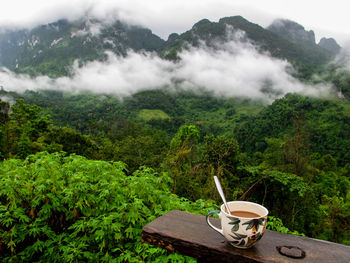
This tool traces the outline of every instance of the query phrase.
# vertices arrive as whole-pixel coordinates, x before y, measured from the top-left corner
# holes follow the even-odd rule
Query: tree
[[[345,203],[343,198],[335,196],[332,197],[324,196],[322,202],[320,206],[321,211],[323,214],[320,218],[319,224],[323,226],[322,227],[320,232],[319,237],[324,239],[331,240],[334,242],[339,242],[343,240],[349,240],[350,236],[350,202]]]
[[[9,121],[9,114],[10,106],[8,102],[4,101],[1,100],[1,97],[0,100],[0,125],[4,125],[5,123]]]
[[[231,137],[227,137],[221,136],[216,137],[212,135],[205,137],[204,142],[203,151],[203,157],[200,161],[198,165],[201,168],[198,176],[202,178],[201,182],[203,186],[207,186],[206,189],[202,189],[203,192],[208,192],[208,196],[210,196],[213,200],[215,195],[217,197],[217,193],[213,183],[213,176],[215,175],[219,177],[221,182],[226,190],[227,195],[231,197],[233,190],[238,190],[237,182],[238,178],[237,173],[237,169],[240,163],[240,157],[239,146],[237,141]]]
[[[153,135],[148,133],[143,129],[137,135],[133,136],[127,136],[119,140],[116,140],[113,145],[114,149],[114,153],[112,155],[113,160],[118,161],[122,161],[128,165],[128,169],[131,174],[136,170],[140,168],[140,166],[146,166],[155,168],[159,168],[162,161],[166,154],[167,150],[168,143],[165,135],[163,132],[156,130],[153,131]]]
[[[193,125],[183,125],[185,126],[181,126],[179,130],[171,141],[170,146],[173,149],[186,148],[190,148],[195,145],[198,141],[200,137],[198,129]]]
[[[66,127],[58,127],[52,126],[49,130],[45,135],[43,142],[47,145],[45,146],[50,148],[53,144],[53,149],[58,148],[54,145],[62,145],[62,150],[70,154],[74,153],[80,155],[84,156],[91,159],[101,159],[101,154],[98,145],[90,137],[86,135],[82,135],[82,134],[70,128]]]
[[[294,121],[295,129],[294,134],[288,137],[284,145],[284,152],[286,161],[294,165],[294,171],[293,171],[296,175],[301,176],[305,175],[305,171],[307,167],[308,162],[307,158],[308,142],[307,125],[305,120],[300,112],[298,112],[293,120]]]
[[[15,150],[16,157],[23,159],[31,153],[31,142],[28,135],[26,133],[22,133],[18,143]]]
[[[191,171],[196,161],[197,153],[197,147],[196,147],[200,137],[196,126],[192,125],[185,125],[180,127],[179,131],[175,135],[173,139],[171,140],[169,153],[164,162],[164,165],[169,172],[173,180],[173,193],[178,193],[179,195],[186,196],[191,195],[191,192],[193,192],[193,181],[191,182],[193,178]]]
[[[0,98],[0,160],[4,159],[6,150],[5,148],[6,142],[7,139],[5,135],[8,128],[9,114],[9,112],[10,106],[8,102],[2,101]]]
[[[21,158],[25,158],[27,154],[33,153],[33,149],[31,148],[32,142],[35,142],[43,134],[48,131],[48,128],[52,121],[50,120],[49,116],[41,115],[40,116],[41,108],[35,105],[33,106],[25,104],[23,100],[17,100],[16,104],[12,105],[10,114],[8,114],[9,110],[7,104],[2,104],[2,112],[4,112],[1,119],[5,121],[2,133],[3,138],[2,141],[3,143],[2,150],[4,158],[8,158],[14,156]]]

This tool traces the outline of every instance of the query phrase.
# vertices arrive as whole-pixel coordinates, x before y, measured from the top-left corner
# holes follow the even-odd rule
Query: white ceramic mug
[[[227,203],[231,212],[237,211],[241,211],[248,212],[256,214],[256,217],[245,217],[234,215],[228,214],[223,203],[221,206],[221,211],[212,211],[207,214],[206,219],[209,226],[224,236],[229,243],[235,247],[240,248],[248,248],[252,246],[261,239],[266,228],[268,210],[264,207],[258,204],[250,202],[244,201],[233,201]],[[210,214],[218,214],[221,222],[221,229],[214,226],[210,223],[209,218]]]

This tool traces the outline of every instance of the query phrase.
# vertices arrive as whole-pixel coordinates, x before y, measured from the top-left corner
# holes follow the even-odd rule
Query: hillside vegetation
[[[160,176],[150,168],[144,168],[127,177],[124,172],[125,164],[118,162],[93,161],[76,155],[66,156],[62,153],[48,154],[43,152],[38,154],[29,156],[25,161],[13,159],[0,163],[0,178],[2,185],[0,192],[1,203],[0,210],[0,234],[2,238],[0,244],[0,258],[2,262],[79,262],[83,261],[100,262],[134,262],[145,261],[162,262],[170,260],[184,260],[181,255],[168,255],[164,250],[141,243],[141,230],[144,225],[167,212],[176,209],[202,214],[213,208],[212,202],[199,200],[195,202],[190,202],[171,193],[168,186],[170,178],[164,174]]]
[[[3,114],[1,120],[2,157],[6,159],[0,165],[2,187],[0,193],[1,207],[1,258],[5,261],[78,261],[83,260],[124,262],[141,261],[186,260],[178,255],[168,255],[165,251],[140,243],[140,233],[143,225],[173,208],[203,215],[221,202],[212,181],[213,174],[220,177],[228,199],[233,200],[242,199],[263,203],[270,211],[271,216],[268,228],[289,233],[303,233],[308,236],[348,244],[350,211],[349,197],[350,183],[350,167],[343,154],[332,155],[327,149],[336,148],[340,139],[345,140],[338,145],[344,145],[350,141],[346,132],[338,135],[333,131],[347,130],[349,114],[338,103],[290,95],[261,110],[253,117],[241,118],[237,125],[237,132],[232,135],[215,135],[201,126],[182,125],[173,136],[164,130],[152,128],[146,122],[134,123],[127,120],[110,123],[110,127],[102,126],[98,133],[84,135],[70,128],[53,126],[48,116],[40,114],[41,109],[37,106],[30,106],[20,101],[12,107],[10,115]],[[243,135],[247,130],[255,130],[258,138],[262,123],[258,119],[271,119],[270,132],[262,140],[264,146],[257,151],[247,146],[240,147],[239,138],[246,138],[254,146],[257,142]],[[325,126],[325,137],[329,131],[334,141],[312,141],[306,125],[321,129]],[[300,109],[285,123],[264,116],[273,111],[275,116],[287,116],[291,105]],[[328,121],[334,119],[347,121],[337,123],[338,128]],[[8,104],[2,103],[2,112],[9,112]],[[319,116],[315,118],[302,118],[302,116]],[[328,104],[333,106],[322,110]],[[235,118],[236,113],[232,113],[231,118]]]
[[[0,64],[16,72],[30,75],[16,75],[19,85],[25,81],[34,81],[38,75],[45,74],[49,83],[62,76],[68,81],[73,73],[70,68],[75,61],[77,67],[83,67],[87,61],[105,61],[108,52],[120,57],[127,57],[129,52],[153,52],[152,56],[175,67],[181,64],[181,52],[205,45],[213,50],[220,50],[220,45],[232,41],[232,34],[238,32],[243,42],[255,46],[254,55],[286,60],[296,71],[284,72],[298,85],[315,90],[326,83],[331,91],[329,97],[318,98],[292,93],[282,94],[270,103],[248,97],[228,97],[201,87],[188,88],[184,79],[171,79],[171,84],[159,88],[141,89],[123,97],[103,93],[103,84],[96,83],[100,93],[64,91],[58,89],[14,92],[0,87],[0,262],[190,262],[195,260],[141,243],[141,228],[153,219],[175,209],[203,215],[219,206],[222,202],[214,185],[213,176],[219,176],[228,200],[246,200],[262,204],[270,211],[267,228],[281,232],[306,236],[350,245],[350,74],[346,67],[346,59],[334,62],[335,53],[314,42],[313,33],[292,22],[285,23],[285,28],[265,29],[238,16],[222,18],[218,23],[203,19],[182,35],[172,34],[166,42],[147,29],[116,22],[110,25],[103,25],[94,20],[60,21],[30,30],[0,31]],[[299,29],[297,34],[289,35],[288,26]],[[301,44],[298,38],[307,38]],[[2,77],[11,71],[4,70]]]

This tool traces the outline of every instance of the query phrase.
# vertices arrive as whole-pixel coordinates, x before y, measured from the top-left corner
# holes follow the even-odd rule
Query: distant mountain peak
[[[231,24],[244,23],[252,23],[244,18],[245,17],[239,16],[231,16],[229,17],[224,17],[219,20],[219,23]]]
[[[203,19],[199,21],[193,25],[192,29],[196,29],[196,28],[206,24],[210,24],[211,22],[211,21],[207,19]]]
[[[86,16],[74,21],[70,21],[63,19],[47,24],[38,26],[30,30],[0,30],[0,65],[19,72],[34,74],[49,74],[54,77],[69,74],[69,68],[75,59],[82,63],[93,60],[102,60],[106,58],[105,52],[110,51],[117,55],[126,55],[128,50],[141,51],[139,50],[153,51],[157,50],[164,42],[161,38],[153,34],[151,30],[140,26],[127,24],[117,20],[112,23],[104,23],[88,16]]]
[[[168,37],[167,41],[169,42],[173,42],[172,41],[176,40],[176,38],[180,35],[177,33],[171,33]]]
[[[294,31],[298,32],[302,35],[311,35],[305,38],[310,42],[304,41],[294,41],[287,37],[264,28],[257,24],[251,22],[240,16],[223,17],[217,22],[212,22],[207,19],[203,19],[199,21],[189,30],[179,35],[171,35],[166,43],[162,47],[160,51],[161,56],[168,59],[175,60],[180,59],[177,55],[180,51],[188,45],[193,46],[197,46],[203,42],[208,46],[219,47],[215,44],[227,41],[232,41],[232,32],[243,32],[242,42],[246,42],[253,43],[258,50],[262,52],[268,51],[272,56],[285,59],[291,62],[303,63],[306,65],[317,65],[327,63],[331,58],[331,52],[319,46],[315,42],[315,36],[313,31],[307,31],[300,25],[294,22],[281,20],[279,27],[294,28]]]
[[[299,42],[299,41],[312,43],[315,44],[315,35],[313,30],[308,31],[301,25],[293,21],[286,19],[275,19],[271,25],[267,27],[267,29],[273,32],[289,39],[295,42]]]
[[[336,54],[341,50],[341,46],[334,40],[336,39],[331,38],[327,38],[323,37],[318,44],[318,45],[334,54]]]

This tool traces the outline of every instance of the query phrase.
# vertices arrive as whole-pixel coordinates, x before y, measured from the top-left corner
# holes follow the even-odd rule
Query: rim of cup
[[[226,203],[229,205],[231,203],[251,204],[259,207],[265,211],[264,215],[257,217],[256,217],[250,218],[252,217],[246,218],[248,217],[235,216],[227,213],[224,209],[225,207],[223,203],[220,207],[221,212],[222,212],[226,215],[224,216],[230,217],[251,219],[258,219],[263,218],[267,216],[269,212],[268,209],[261,205],[253,202],[245,201],[231,201]]]

